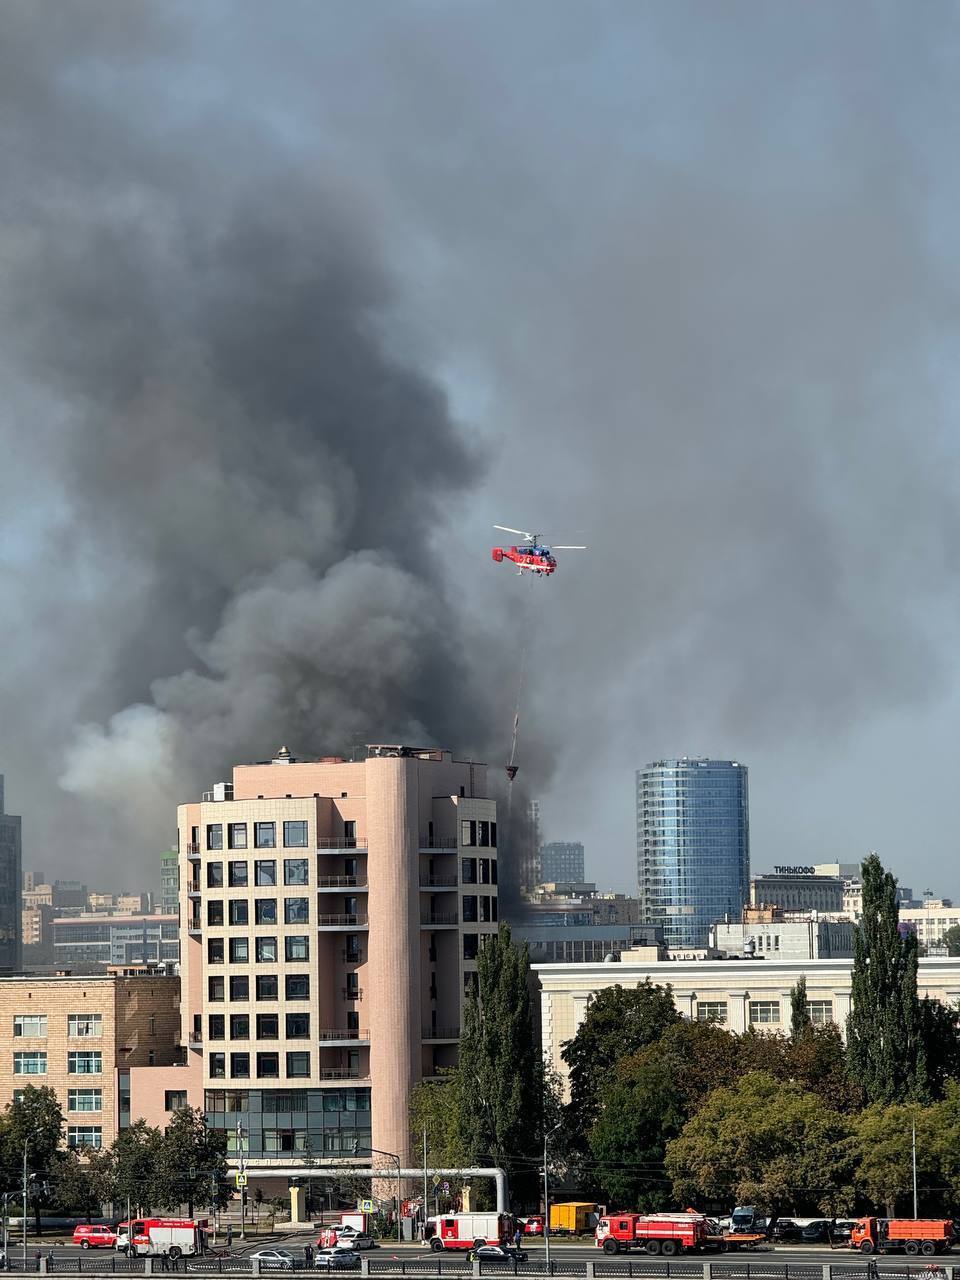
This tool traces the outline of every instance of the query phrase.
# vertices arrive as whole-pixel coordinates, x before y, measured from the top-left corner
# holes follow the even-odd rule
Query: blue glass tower
[[[668,946],[706,946],[709,925],[726,917],[738,921],[749,893],[749,829],[747,768],[735,761],[686,758],[660,760],[636,772],[638,888],[645,923],[662,926]]]

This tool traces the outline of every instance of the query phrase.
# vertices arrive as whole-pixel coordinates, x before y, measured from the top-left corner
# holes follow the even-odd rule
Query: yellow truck
[[[562,1202],[550,1205],[550,1230],[552,1234],[563,1233],[577,1235],[592,1233],[596,1222],[597,1206],[594,1202]]]

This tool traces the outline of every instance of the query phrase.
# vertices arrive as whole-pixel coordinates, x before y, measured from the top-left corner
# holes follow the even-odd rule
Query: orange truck
[[[866,1254],[901,1251],[911,1255],[922,1254],[926,1256],[948,1252],[954,1240],[954,1225],[951,1219],[891,1219],[872,1217],[858,1219],[851,1231],[850,1247]]]
[[[708,1247],[708,1221],[704,1215],[691,1212],[649,1214],[645,1215],[627,1212],[600,1216],[595,1233],[595,1245],[609,1255],[643,1248],[650,1255],[672,1256],[687,1251],[698,1251]]]

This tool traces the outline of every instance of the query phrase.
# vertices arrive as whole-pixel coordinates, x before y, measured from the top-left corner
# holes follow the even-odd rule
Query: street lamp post
[[[364,1149],[372,1154],[376,1154],[384,1156],[396,1161],[397,1167],[397,1193],[396,1200],[397,1232],[397,1240],[399,1244],[402,1239],[401,1214],[401,1170],[402,1164],[400,1156],[398,1154],[378,1149],[371,1147]]]
[[[560,1128],[562,1122],[559,1122],[550,1129],[544,1129],[543,1168],[544,1198],[544,1238],[547,1276],[551,1275],[550,1240],[550,1214],[549,1191],[548,1158],[548,1138]]]
[[[26,1272],[27,1260],[27,1213],[28,1191],[28,1170],[27,1163],[29,1138],[25,1138],[24,1143],[22,1173],[22,1204],[23,1226],[23,1268]]]

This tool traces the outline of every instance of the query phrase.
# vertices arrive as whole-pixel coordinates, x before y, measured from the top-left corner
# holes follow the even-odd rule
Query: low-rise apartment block
[[[486,768],[441,750],[371,746],[362,760],[297,761],[283,748],[271,762],[234,767],[232,779],[178,810],[184,1041],[201,1060],[205,1111],[252,1167],[308,1151],[322,1159],[364,1158],[373,1149],[399,1156],[405,1165],[412,1159],[408,1105],[412,1085],[455,1063],[465,994],[473,987],[481,939],[498,928],[497,806],[486,795]]]
[[[179,978],[157,975],[141,977],[60,975],[48,978],[33,976],[0,978],[0,1024],[8,1044],[0,1059],[0,1108],[10,1103],[26,1085],[53,1087],[66,1119],[66,1142],[70,1147],[110,1145],[121,1127],[131,1123],[129,1073],[133,1068],[172,1065],[179,1057]]]

